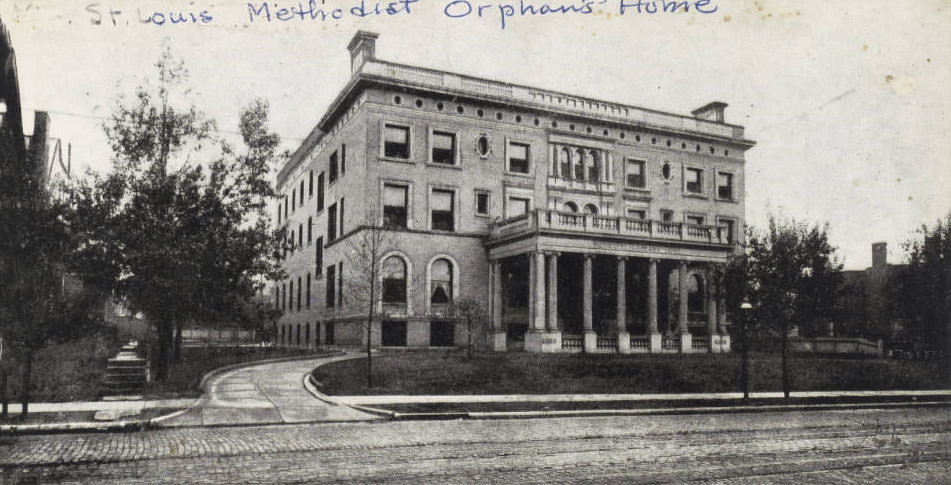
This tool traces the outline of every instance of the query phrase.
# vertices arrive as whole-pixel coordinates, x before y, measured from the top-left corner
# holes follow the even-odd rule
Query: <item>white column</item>
[[[680,261],[678,270],[679,282],[679,300],[678,323],[678,332],[680,336],[681,348],[681,352],[688,352],[692,351],[692,337],[689,331],[687,323],[688,319],[688,309],[687,300],[688,296],[687,285],[687,261]]]
[[[492,261],[490,264],[491,284],[492,300],[491,304],[492,308],[492,350],[501,351],[505,350],[507,341],[506,334],[503,328],[502,313],[503,300],[502,285],[502,270],[500,261]]]
[[[555,332],[559,330],[557,318],[558,304],[558,253],[548,253],[549,268],[548,281],[548,314],[547,329],[551,332]]]
[[[592,274],[593,256],[589,254],[584,254],[583,277],[583,315],[584,337],[584,348],[586,352],[592,352],[596,350],[597,336],[593,329],[593,305],[592,298],[593,294],[592,281]]]
[[[545,264],[545,256],[543,252],[538,251],[533,254],[535,274],[534,281],[535,285],[534,296],[534,315],[533,330],[542,331],[546,330],[546,317]]]
[[[717,304],[716,285],[713,280],[712,271],[708,273],[706,294],[707,304],[707,324],[709,347],[710,352],[715,353],[719,353],[719,340],[717,332]]]
[[[658,288],[658,278],[657,267],[658,263],[657,259],[650,258],[648,264],[648,289],[647,306],[648,320],[647,324],[648,335],[650,339],[650,352],[653,353],[661,352],[662,348],[662,337],[658,330],[658,310],[657,306]]]
[[[626,321],[626,257],[618,257],[616,274],[617,282],[616,297],[617,295],[616,310],[617,338],[617,348],[619,353],[630,353],[630,334],[627,330]]]

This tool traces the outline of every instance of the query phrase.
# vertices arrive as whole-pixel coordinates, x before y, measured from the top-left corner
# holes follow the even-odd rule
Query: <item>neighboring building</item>
[[[845,316],[851,320],[845,322],[847,329],[830,329],[830,336],[840,336],[844,334],[875,339],[884,339],[890,343],[902,328],[899,320],[889,315],[887,296],[889,280],[906,268],[908,264],[891,264],[887,262],[887,242],[877,242],[872,244],[872,266],[863,270],[848,270],[843,272],[844,276],[843,307]]]
[[[25,136],[24,131],[15,53],[8,33],[0,21],[0,149],[3,153],[0,157],[0,197],[0,205],[15,203],[21,199],[28,188],[25,184],[36,184],[44,188],[48,179],[45,164],[49,154],[48,134],[49,124],[48,113],[39,111],[34,113],[34,126],[33,135],[29,137]]]
[[[376,33],[358,32],[350,43],[352,78],[278,176],[277,220],[291,247],[284,260],[288,279],[275,285],[274,303],[285,312],[278,325],[278,343],[296,346],[365,344],[366,305],[356,304],[347,283],[355,277],[348,258],[349,242],[369,226],[384,227],[398,239],[398,247],[381,259],[376,320],[370,333],[372,346],[451,346],[464,340],[464,325],[455,325],[448,309],[452,300],[473,299],[488,303],[492,328],[489,343],[496,351],[515,346],[534,352],[586,351],[591,352],[722,352],[731,348],[723,295],[710,274],[736,250],[744,225],[744,152],[753,146],[740,126],[724,123],[725,103],[711,103],[684,116],[457,74],[386,62],[375,58]]]

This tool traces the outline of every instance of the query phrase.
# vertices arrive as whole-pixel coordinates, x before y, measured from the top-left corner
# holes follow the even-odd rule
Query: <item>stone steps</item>
[[[101,384],[103,397],[115,396],[136,395],[142,394],[149,377],[149,361],[138,356],[136,345],[125,345],[115,357],[109,359],[104,377]]]

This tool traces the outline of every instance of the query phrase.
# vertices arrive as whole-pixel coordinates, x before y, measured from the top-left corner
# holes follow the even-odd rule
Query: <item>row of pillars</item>
[[[560,351],[560,331],[557,324],[558,306],[558,253],[536,251],[529,254],[529,331],[526,337],[526,351]],[[593,291],[592,272],[594,254],[585,254],[583,266],[583,317],[584,347],[586,351],[593,351],[597,345],[597,336],[594,330],[592,300]],[[658,260],[651,258],[648,262],[647,330],[650,337],[651,352],[660,351],[661,341],[658,326]],[[629,351],[630,335],[627,330],[626,267],[627,257],[617,256],[617,292],[616,320],[619,352]],[[502,331],[502,277],[501,262],[497,260],[491,263],[492,303],[492,320],[495,335],[493,345],[496,350],[505,349],[505,335]],[[688,272],[687,261],[679,261],[678,270],[679,288],[677,333],[681,338],[681,349],[691,349],[691,335],[688,328],[688,297],[687,284]],[[725,305],[714,296],[713,287],[707,277],[707,323],[709,335],[726,334],[725,321]],[[546,286],[546,258],[548,269]]]

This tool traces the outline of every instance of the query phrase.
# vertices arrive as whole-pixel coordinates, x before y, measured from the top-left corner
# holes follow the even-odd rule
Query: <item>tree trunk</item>
[[[29,405],[31,397],[30,393],[31,387],[33,356],[33,349],[27,349],[25,358],[21,390],[22,398],[22,411],[20,417],[21,420],[25,420],[29,411]]]
[[[467,316],[467,358],[470,359],[472,358],[472,318]]]
[[[782,383],[784,398],[787,399],[790,397],[789,372],[788,371],[788,340],[789,328],[788,321],[783,324],[782,347]]]
[[[750,392],[750,385],[749,381],[750,377],[749,368],[750,364],[749,321],[749,315],[743,315],[742,330],[743,345],[742,354],[741,376],[743,393],[743,399],[748,401]]]
[[[169,373],[169,369],[172,340],[172,326],[168,321],[164,321],[159,322],[157,330],[158,338],[158,349],[156,359],[156,381],[163,381],[167,379]]]
[[[182,334],[182,324],[175,324],[174,347],[174,352],[172,361],[176,363],[181,361]]]
[[[0,410],[0,418],[5,419],[8,415],[8,401],[7,388],[8,384],[6,367],[0,364],[0,406],[3,406]]]

